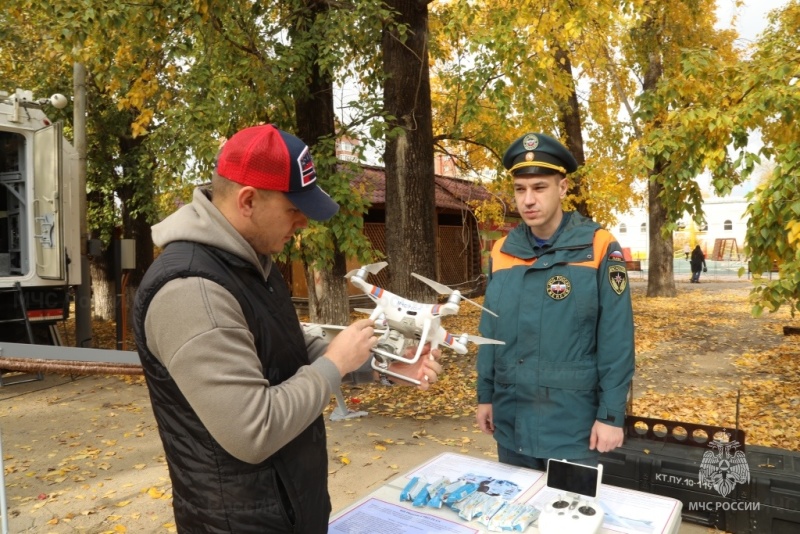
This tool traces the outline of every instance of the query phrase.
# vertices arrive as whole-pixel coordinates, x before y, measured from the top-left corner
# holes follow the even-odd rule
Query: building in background
[[[685,244],[692,248],[699,243],[708,260],[725,261],[744,261],[743,250],[748,218],[746,211],[748,201],[742,196],[734,197],[707,197],[702,205],[706,223],[697,225],[688,214],[684,215],[674,236],[674,248],[676,256],[682,256]],[[618,216],[617,224],[609,229],[623,247],[630,250],[631,258],[635,260],[647,260],[649,256],[649,226],[648,213],[645,208],[639,207]]]

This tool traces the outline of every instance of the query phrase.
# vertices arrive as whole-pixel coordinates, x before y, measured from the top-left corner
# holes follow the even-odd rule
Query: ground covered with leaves
[[[679,283],[677,298],[646,298],[646,282],[636,280],[632,286],[636,339],[636,370],[633,387],[632,414],[639,416],[746,430],[747,443],[800,451],[800,336],[783,336],[783,326],[798,325],[785,307],[776,313],[754,318],[750,313],[749,282],[737,281],[711,282],[698,285]],[[399,418],[410,417],[420,420],[447,418],[471,425],[474,416],[477,348],[471,344],[469,354],[459,355],[445,349],[442,361],[445,370],[440,379],[425,395],[408,395],[407,388],[388,388],[377,385],[343,386],[349,408]],[[445,318],[442,323],[450,332],[479,334],[480,309],[463,303],[459,315]],[[102,348],[115,348],[116,330],[113,323],[94,322],[95,345]],[[68,325],[65,329],[66,344],[72,330]],[[135,350],[130,337],[126,348]],[[354,313],[353,319],[364,316]]]
[[[77,532],[176,532],[171,507],[172,490],[145,385],[141,376],[111,377],[46,375],[44,380],[2,389],[3,452],[11,531],[44,533]],[[732,428],[737,425],[746,431],[746,443],[800,451],[800,337],[783,335],[783,326],[797,326],[787,310],[754,319],[749,313],[748,282],[679,283],[677,299],[646,299],[646,282],[639,280],[632,284],[636,329],[637,361],[631,413],[639,416]],[[463,357],[446,350],[442,361],[446,371],[428,393],[416,393],[409,388],[369,385],[343,388],[349,408],[370,415],[334,422],[327,416],[336,405],[332,400],[325,417],[329,456],[329,487],[335,511],[341,509],[390,479],[443,451],[496,459],[495,441],[478,430],[475,421],[475,349]],[[479,309],[464,304],[459,316],[446,318],[446,327],[453,332],[478,334]],[[95,347],[116,348],[116,325],[97,321],[93,325]],[[61,330],[67,345],[74,326],[67,322]],[[134,350],[129,338],[125,349]]]
[[[636,331],[636,373],[634,379],[632,413],[639,416],[733,428],[737,427],[745,430],[747,443],[800,451],[800,337],[783,335],[783,326],[797,324],[786,309],[757,318],[751,317],[748,299],[749,283],[742,281],[732,282],[713,282],[698,285],[678,284],[678,298],[647,298],[645,283],[634,284],[632,289]],[[460,356],[446,350],[442,363],[446,371],[426,395],[408,395],[406,388],[389,388],[370,385],[344,388],[351,407],[394,417],[465,419],[471,425],[475,408],[476,360],[477,350],[473,345],[468,354]],[[445,328],[454,333],[478,333],[479,309],[463,304],[460,315],[445,319]]]

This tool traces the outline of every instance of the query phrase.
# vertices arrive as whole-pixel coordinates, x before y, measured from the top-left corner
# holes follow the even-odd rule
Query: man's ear
[[[566,196],[567,190],[568,192],[569,181],[566,176],[562,175],[559,181],[559,186],[560,198],[564,199],[563,198]]]
[[[237,207],[239,211],[243,216],[250,217],[254,209],[254,205],[258,192],[253,186],[244,186],[237,192]]]

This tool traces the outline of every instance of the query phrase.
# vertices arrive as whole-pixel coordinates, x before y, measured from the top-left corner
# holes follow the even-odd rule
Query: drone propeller
[[[372,274],[376,274],[389,264],[384,261],[363,266],[352,270],[344,276],[348,279],[360,271],[363,270]]]
[[[485,338],[468,334],[462,334],[458,340],[465,339],[475,344],[479,345],[486,344],[490,344],[505,345],[505,341],[494,340],[496,339]]]
[[[412,272],[411,275],[426,284],[439,293],[445,295],[457,294],[462,299],[496,317],[498,317],[497,314],[474,301],[465,297],[459,292],[450,288],[449,287]]]

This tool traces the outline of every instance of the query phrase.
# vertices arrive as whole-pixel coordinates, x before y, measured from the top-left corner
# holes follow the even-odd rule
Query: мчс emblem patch
[[[527,134],[523,139],[522,143],[525,150],[529,151],[533,151],[538,147],[539,143],[538,137],[534,134]]]
[[[555,300],[561,300],[567,297],[571,291],[571,283],[567,278],[561,275],[557,275],[552,277],[548,280],[546,290],[548,295]]]
[[[626,289],[628,282],[627,272],[624,266],[618,265],[609,265],[609,281],[612,288],[618,295],[621,295]]]

